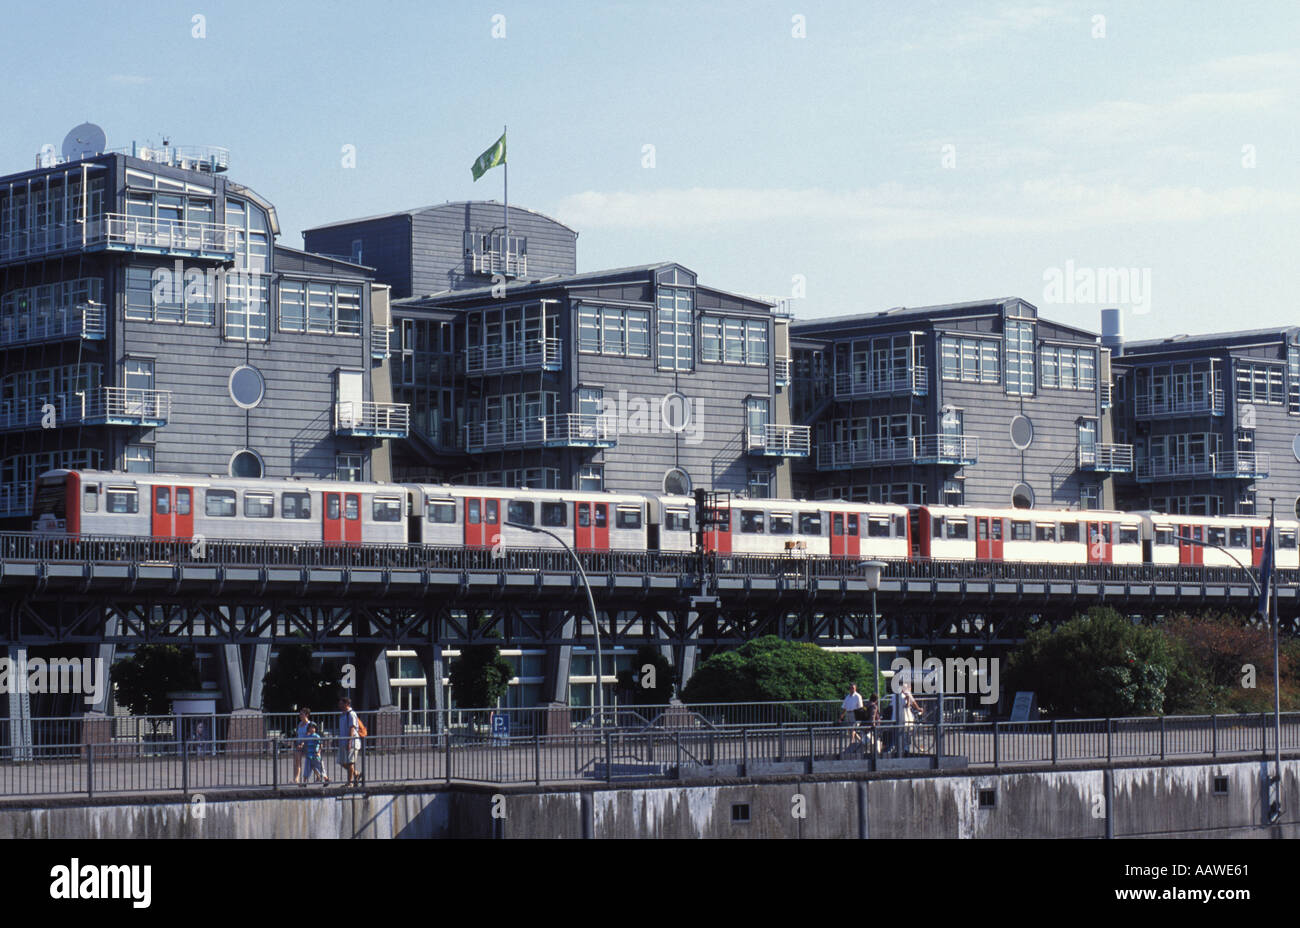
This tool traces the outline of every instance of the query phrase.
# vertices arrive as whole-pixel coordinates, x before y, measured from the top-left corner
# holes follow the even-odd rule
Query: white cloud
[[[108,79],[113,83],[129,85],[139,85],[148,83],[153,79],[147,76],[128,74],[111,74]]]
[[[949,50],[1025,33],[1058,22],[1074,22],[1077,18],[1068,5],[1057,3],[1005,4],[991,13],[968,13],[960,17],[951,31],[927,33],[920,40],[904,42],[903,51]]]

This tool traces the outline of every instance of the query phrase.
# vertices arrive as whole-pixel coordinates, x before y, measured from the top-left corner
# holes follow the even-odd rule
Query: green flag
[[[472,167],[473,178],[476,182],[487,170],[506,162],[506,135],[504,134],[487,150],[481,154]]]

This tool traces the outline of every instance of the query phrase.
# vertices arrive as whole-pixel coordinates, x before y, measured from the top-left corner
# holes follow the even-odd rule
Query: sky
[[[276,204],[285,246],[302,247],[301,231],[317,224],[447,201],[502,198],[501,167],[474,183],[469,166],[509,126],[510,203],[540,211],[578,230],[579,272],[673,259],[697,271],[703,284],[743,293],[788,298],[798,319],[1014,296],[1025,298],[1045,317],[1097,331],[1102,306],[1120,306],[1128,339],[1300,323],[1292,283],[1300,237],[1300,2],[1053,2],[662,2],[275,2],[140,2],[129,4],[67,3],[10,7],[1,39],[0,174],[27,170],[43,144],[59,146],[70,128],[88,119],[104,127],[110,149],[132,144],[220,145],[231,149],[231,176]]]

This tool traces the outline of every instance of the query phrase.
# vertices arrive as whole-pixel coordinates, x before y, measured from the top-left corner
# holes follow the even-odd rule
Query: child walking
[[[330,782],[328,776],[324,773],[321,754],[322,739],[318,733],[316,723],[310,723],[307,727],[307,733],[304,740],[304,755],[305,763],[301,785],[306,786],[309,776],[316,782],[323,782],[326,786]]]

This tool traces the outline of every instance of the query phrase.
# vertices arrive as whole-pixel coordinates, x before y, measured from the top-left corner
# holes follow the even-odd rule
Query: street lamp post
[[[556,540],[569,554],[581,578],[586,596],[594,632],[596,652],[596,688],[598,720],[598,730],[603,731],[605,710],[602,681],[603,673],[603,662],[601,636],[594,599],[587,576],[579,558],[569,544],[555,533],[543,528],[521,523],[508,521],[504,524],[510,527],[547,535]]]
[[[866,561],[863,565],[865,580],[871,595],[873,656],[875,675],[873,682],[873,692],[883,698],[879,690],[880,672],[878,633],[877,592],[880,584],[882,573],[887,566],[883,561]]]

